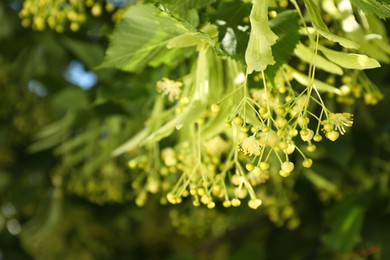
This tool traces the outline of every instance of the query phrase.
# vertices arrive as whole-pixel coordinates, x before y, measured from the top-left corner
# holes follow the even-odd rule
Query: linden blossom
[[[257,140],[253,135],[246,138],[241,142],[241,149],[243,153],[248,155],[250,156],[254,154],[254,155],[259,156],[261,153],[262,147],[260,144],[259,140]]]
[[[328,121],[335,126],[335,129],[339,131],[342,135],[346,133],[344,126],[351,127],[353,123],[353,115],[349,113],[330,113],[329,116]]]
[[[157,92],[161,93],[166,96],[168,96],[168,98],[172,103],[174,100],[178,100],[181,94],[181,86],[184,85],[180,82],[175,81],[165,78],[163,78],[162,81],[158,81],[156,87]]]

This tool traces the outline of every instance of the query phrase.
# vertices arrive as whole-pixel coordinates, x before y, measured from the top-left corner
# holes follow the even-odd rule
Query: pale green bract
[[[316,68],[321,69],[328,72],[339,75],[343,75],[343,70],[337,65],[323,57],[319,55],[318,54],[315,58],[315,60]],[[300,43],[296,46],[296,48],[294,52],[297,57],[306,62],[309,63],[313,60],[313,55],[314,55],[313,51],[308,48],[304,45],[304,44]]]
[[[319,46],[319,49],[328,59],[342,67],[349,69],[355,69],[359,70],[370,69],[380,67],[380,63],[378,61],[363,54],[348,53],[336,51],[326,48],[322,46]]]
[[[269,0],[254,0],[253,5],[250,16],[250,21],[252,29],[251,31],[247,49],[246,48],[245,59],[247,66],[247,73],[249,74],[255,71],[262,71],[266,69],[268,65],[276,64],[273,57],[272,52],[271,46],[275,44],[278,38],[276,34],[272,32],[268,24],[268,10]]]

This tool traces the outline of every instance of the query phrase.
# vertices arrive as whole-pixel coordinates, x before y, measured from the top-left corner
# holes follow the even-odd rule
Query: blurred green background
[[[324,141],[321,152],[311,170],[318,174],[311,178],[301,177],[294,187],[286,187],[286,193],[274,198],[275,206],[264,209],[252,210],[245,206],[227,209],[218,206],[214,209],[194,208],[190,202],[177,205],[160,205],[158,195],[150,198],[144,207],[136,207],[131,185],[134,174],[128,169],[123,158],[110,158],[109,153],[130,136],[140,130],[147,115],[154,83],[162,71],[148,69],[135,75],[114,70],[92,70],[101,62],[108,44],[107,37],[114,25],[108,13],[98,17],[88,16],[86,24],[77,33],[66,30],[61,34],[48,30],[38,32],[23,28],[18,15],[22,1],[2,0],[0,4],[0,259],[318,259],[390,259],[390,199],[389,195],[390,151],[390,67],[386,65],[368,72],[369,77],[379,86],[385,97],[377,106],[367,106],[362,103],[356,104],[353,130],[334,143]],[[286,194],[293,194],[294,208],[286,207],[280,200]],[[58,146],[68,139],[74,140],[71,144]],[[288,219],[293,211],[300,219]],[[149,88],[133,88],[144,83]],[[32,145],[43,136],[45,141]]]

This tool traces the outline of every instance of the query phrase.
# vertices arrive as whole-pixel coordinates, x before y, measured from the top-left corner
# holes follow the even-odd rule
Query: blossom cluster
[[[104,11],[111,13],[116,9],[115,6],[108,2],[103,5],[101,1],[91,0],[85,0],[81,1],[75,0],[55,0],[57,1],[49,0],[25,0],[19,14],[21,20],[22,26],[31,28],[37,31],[43,31],[48,28],[59,33],[63,32],[66,28],[67,25],[71,31],[78,31],[81,25],[87,21],[87,12],[89,12],[96,17],[101,15]]]

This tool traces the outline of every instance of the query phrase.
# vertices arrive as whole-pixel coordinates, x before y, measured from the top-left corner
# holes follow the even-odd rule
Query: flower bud
[[[259,199],[252,199],[248,201],[248,206],[253,209],[257,209],[258,207],[262,205],[262,201]]]
[[[282,177],[287,177],[291,174],[289,173],[288,173],[282,170],[280,170],[279,173]]]
[[[328,131],[325,135],[329,140],[333,141],[337,140],[339,136],[339,132],[334,130],[329,132]]]
[[[241,117],[237,116],[233,119],[233,124],[237,126],[242,126],[243,122],[243,119]]]
[[[288,162],[284,162],[281,164],[281,168],[284,172],[288,173],[291,173],[294,169],[294,164],[292,162],[286,161]]]
[[[312,159],[308,158],[307,158],[303,160],[302,165],[302,166],[306,168],[310,168],[311,167],[313,163]]]
[[[223,205],[225,208],[229,208],[232,204],[229,200],[225,200],[223,203]]]
[[[307,149],[308,152],[314,152],[316,150],[316,146],[313,144],[309,144],[311,145],[308,145],[306,149]]]
[[[234,198],[233,200],[232,198],[231,204],[233,207],[237,207],[240,206],[241,202],[238,198]]]
[[[259,164],[261,170],[265,170],[264,171],[269,169],[270,168],[270,164],[267,162],[261,162],[260,165]]]
[[[320,134],[316,134],[313,138],[314,141],[319,142],[322,140],[322,136]]]

